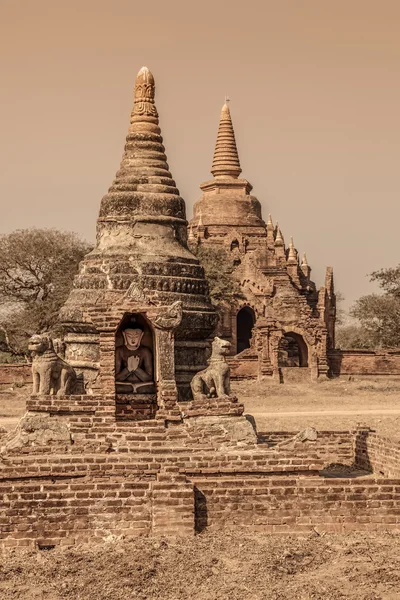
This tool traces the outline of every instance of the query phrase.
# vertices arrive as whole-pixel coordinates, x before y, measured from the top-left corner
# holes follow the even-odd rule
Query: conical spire
[[[301,265],[303,268],[303,266],[307,267],[309,266],[308,263],[306,253],[304,253],[302,257],[302,261]]]
[[[284,246],[284,239],[279,226],[278,221],[276,224],[276,230],[275,245],[278,246]]]
[[[198,226],[201,227],[203,226],[203,221],[202,212],[200,209],[199,213]]]
[[[193,223],[191,223],[189,228],[188,235],[188,241],[190,242],[195,240],[196,238],[193,231]]]
[[[233,127],[229,108],[226,102],[222,108],[216,144],[211,172],[214,177],[231,177],[237,179],[241,172],[240,164]]]
[[[297,264],[298,262],[297,252],[294,246],[293,237],[291,237],[290,240],[288,256],[288,263],[291,264]]]
[[[121,217],[131,219],[139,217],[143,222],[147,215],[174,218],[185,220],[185,206],[169,170],[159,123],[157,110],[155,104],[155,84],[153,75],[146,67],[142,67],[136,78],[134,94],[134,105],[131,115],[129,128],[124,151],[120,166],[113,183],[102,202],[100,213],[100,218],[116,218],[120,221]]]

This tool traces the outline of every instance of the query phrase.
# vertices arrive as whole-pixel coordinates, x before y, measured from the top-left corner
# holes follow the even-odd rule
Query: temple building
[[[220,307],[219,334],[231,342],[236,359],[231,361],[234,375],[268,377],[283,382],[292,376],[294,367],[303,367],[302,371],[297,371],[296,377],[316,379],[329,374],[328,353],[334,346],[336,308],[332,267],[327,267],[325,285],[318,290],[310,277],[311,271],[305,254],[300,261],[292,237],[287,248],[278,222],[274,225],[270,215],[266,224],[262,217],[260,202],[251,194],[252,186],[246,179],[240,177],[241,169],[229,107],[226,102],[222,109],[211,172],[214,178],[201,184],[202,196],[194,205],[194,216],[190,223],[188,235],[190,244],[225,249],[233,269],[233,275],[240,285],[240,292],[231,302]]]

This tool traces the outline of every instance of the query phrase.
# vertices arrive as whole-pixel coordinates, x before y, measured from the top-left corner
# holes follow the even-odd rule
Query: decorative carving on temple
[[[124,342],[116,348],[115,364],[116,392],[119,394],[150,394],[155,392],[153,358],[153,354],[150,348],[142,343],[146,332],[144,326],[132,316],[130,322],[120,333]]]
[[[134,300],[137,302],[150,303],[150,301],[144,292],[143,283],[140,278],[136,278],[130,285],[128,289],[124,299]]]
[[[230,368],[225,358],[230,354],[231,343],[218,337],[215,337],[212,344],[212,353],[208,362],[209,366],[195,375],[192,380],[191,384],[191,388],[194,400],[201,400],[214,397],[223,398],[230,395]]]
[[[174,329],[179,326],[182,320],[183,308],[182,301],[177,301],[169,306],[162,307],[158,309],[156,314],[152,319],[152,324],[159,329],[165,329],[170,330]],[[149,315],[151,319],[151,314],[149,314]]]
[[[39,334],[31,336],[28,348],[32,355],[32,364],[33,386],[32,395],[69,395],[74,393],[76,382],[76,374],[73,368],[59,356],[55,351],[52,338],[47,334]]]

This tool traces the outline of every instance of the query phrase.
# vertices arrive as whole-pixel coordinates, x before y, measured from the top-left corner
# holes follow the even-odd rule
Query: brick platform
[[[400,529],[400,444],[365,430],[353,432],[320,432],[316,440],[301,442],[282,432],[263,432],[252,447],[241,448],[231,439],[231,445],[216,450],[213,440],[193,437],[189,426],[184,422],[167,426],[159,420],[120,422],[96,414],[107,414],[107,399],[86,398],[88,403],[70,408],[71,429],[81,432],[79,441],[49,443],[44,447],[33,444],[2,454],[0,465],[0,547],[40,547],[98,541],[108,536],[167,535],[191,535],[208,527],[216,528],[242,526],[267,532],[301,533],[313,530],[334,531]],[[63,399],[53,399],[47,403],[50,410],[58,409],[58,414],[47,419],[65,419]],[[87,432],[83,437],[81,427],[85,424]],[[91,401],[96,410],[87,409]]]

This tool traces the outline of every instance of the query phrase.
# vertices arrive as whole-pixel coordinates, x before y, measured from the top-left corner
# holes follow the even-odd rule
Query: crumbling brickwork
[[[26,447],[24,452],[3,454],[0,470],[0,544],[4,547],[67,544],[101,540],[110,535],[133,536],[155,534],[191,535],[208,527],[244,526],[266,532],[307,532],[316,527],[324,531],[339,531],[389,529],[400,530],[400,519],[396,505],[400,499],[399,450],[393,443],[369,433],[370,438],[365,438],[365,432],[321,432],[315,441],[296,441],[283,434],[271,434],[270,439],[274,446],[269,447],[266,433],[261,435],[259,447],[218,450],[205,446],[199,449],[196,441],[187,436],[181,423],[173,432],[154,421],[142,424],[132,423],[121,430],[117,427],[105,437],[115,451],[93,450],[74,444],[67,450],[59,446],[43,454],[37,446]],[[382,460],[389,464],[389,471],[356,478],[321,476],[333,463],[350,466],[360,461],[360,440],[367,440],[371,464],[357,464],[366,469]]]

